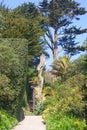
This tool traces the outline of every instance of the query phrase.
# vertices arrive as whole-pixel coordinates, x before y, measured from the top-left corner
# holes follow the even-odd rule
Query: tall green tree
[[[30,23],[30,30],[32,30],[30,34],[32,34],[30,35],[34,37],[32,38],[28,37],[26,37],[31,39],[29,40],[33,39],[33,41],[36,41],[36,46],[38,42],[41,44],[39,44],[42,48],[43,49],[39,48],[41,49],[38,48],[38,50],[41,50],[48,56],[48,55],[45,50],[47,49],[44,45],[42,38],[42,37],[44,34],[44,30],[41,25],[42,20],[43,21],[46,21],[46,19],[42,17],[42,15],[40,11],[36,5],[34,3],[30,2],[29,3],[25,3],[20,6],[19,6],[13,10],[15,14],[19,14],[24,17],[28,19],[28,21],[32,21]],[[36,53],[37,55],[39,51]],[[39,41],[36,40],[37,38],[38,40]],[[34,36],[35,34],[35,38]]]
[[[74,19],[78,20],[80,19],[79,16],[86,14],[87,10],[86,12],[85,8],[82,7],[81,8],[79,3],[74,1],[75,0],[53,0],[47,1],[49,0],[43,0],[40,4],[40,9],[42,13],[43,17],[44,17],[49,20],[46,20],[46,22],[42,21],[42,27],[43,27],[45,31],[44,40],[47,44],[48,46],[51,50],[53,55],[53,59],[54,61],[57,60],[58,56],[59,46],[61,46],[63,50],[71,54],[72,55],[76,52],[76,48],[77,44],[75,41],[75,37],[80,34],[87,32],[87,29],[82,29],[75,27],[77,26],[72,25],[72,23]]]
[[[10,11],[6,14],[4,14],[4,18],[5,20],[4,24],[5,28],[1,33],[2,33],[2,38],[18,38],[27,39],[28,41],[28,54],[30,58],[31,59],[33,58],[31,57],[36,57],[40,55],[41,54],[43,49],[40,38],[43,34],[43,30],[41,28],[38,20],[34,18],[28,17],[26,18],[22,13],[21,15],[19,11],[18,13],[15,9],[15,11]],[[21,6],[20,8],[22,8]]]
[[[40,11],[38,9],[35,5],[34,3],[30,2],[29,3],[25,3],[19,6],[14,9],[14,12],[26,17],[27,18],[31,18],[29,17],[33,18],[37,18],[40,14]]]

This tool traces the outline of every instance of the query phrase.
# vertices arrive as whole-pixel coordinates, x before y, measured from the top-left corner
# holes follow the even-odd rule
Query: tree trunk
[[[38,66],[37,65],[38,76],[39,80],[39,84],[40,88],[43,88],[43,78],[42,73],[44,66],[45,68],[46,62],[46,58],[44,54],[43,53],[40,57],[40,62]]]
[[[53,62],[58,59],[58,47],[57,43],[58,39],[58,35],[56,31],[55,30],[54,39],[53,46],[54,44],[53,51]]]
[[[58,48],[56,44],[55,47],[53,49],[53,62],[57,60],[58,58]]]
[[[43,81],[43,79],[42,72],[44,67],[46,63],[46,59],[44,54],[43,53],[40,57],[40,62],[38,66],[37,65],[38,77],[39,80],[38,85],[33,88],[33,109],[34,111],[34,106],[41,101],[42,97]]]

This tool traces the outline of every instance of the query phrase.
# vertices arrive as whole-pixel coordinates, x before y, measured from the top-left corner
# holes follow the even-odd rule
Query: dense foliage
[[[11,115],[6,112],[2,110],[0,110],[0,130],[11,130],[11,128],[13,128],[17,123],[18,122],[16,118],[12,117]]]
[[[27,68],[24,66],[27,66],[27,48],[28,48],[26,40],[16,39],[0,39],[0,71],[0,89],[1,87],[0,96],[0,107],[4,109],[9,111],[10,113],[15,115],[16,117],[18,112],[20,116],[22,114],[19,112],[21,108],[25,103],[22,102],[25,102],[23,98],[24,98],[24,94],[26,90],[26,75]],[[19,116],[20,121],[22,117]],[[21,46],[20,44],[21,42]]]
[[[65,115],[60,115],[52,114],[54,115],[50,115],[47,120],[47,130],[81,130],[85,129],[86,130],[87,128],[85,122],[81,121],[83,120],[78,120],[78,119],[74,117],[70,117]]]
[[[66,78],[62,78],[61,75],[55,75],[57,76],[57,77],[55,82],[53,83],[48,84],[49,85],[45,87],[43,91],[43,106],[44,110],[42,115],[46,122],[47,126],[47,130],[57,130],[55,129],[63,130],[61,129],[68,130],[74,129],[72,130],[83,130],[87,129],[86,123],[87,119],[87,101],[86,103],[87,97],[87,74],[86,76],[87,71],[87,67],[84,66],[87,64],[87,57],[86,53],[85,55],[76,60],[71,64],[69,64],[68,68],[65,75],[66,75]],[[57,66],[56,73],[58,74],[57,71],[59,72],[59,66],[55,65]],[[47,82],[45,83],[47,84]]]
[[[24,116],[24,112],[23,112],[22,108],[27,106],[28,104],[29,97],[32,97],[32,93],[30,89],[30,78],[37,74],[30,73],[32,72],[32,71],[36,73],[35,70],[37,64],[39,60],[38,56],[42,53],[43,49],[43,46],[40,41],[40,38],[43,33],[43,31],[40,26],[39,21],[40,20],[32,16],[36,13],[35,9],[34,11],[33,9],[32,12],[28,12],[29,15],[30,13],[29,17],[26,17],[24,12],[25,10],[22,11],[23,7],[23,5],[20,6],[20,11],[18,11],[19,9],[19,7],[13,10],[11,10],[7,8],[1,3],[0,6],[0,38],[1,36],[0,43],[0,91],[0,109],[4,109],[10,112],[11,114],[16,116],[18,120],[22,120]],[[34,7],[34,9],[37,7],[31,3],[29,7],[31,10],[32,6],[33,5]]]
[[[83,15],[86,13],[85,9],[81,7],[79,3],[71,0],[51,0],[48,2],[47,0],[43,0],[40,4],[40,7],[38,8],[32,3],[25,3],[21,5],[16,8],[11,10],[7,8],[1,3],[0,6],[0,130],[9,130],[18,122],[14,117],[21,121],[24,117],[24,110],[29,110],[33,105],[29,104],[29,100],[32,101],[33,97],[33,91],[32,86],[36,85],[38,81],[37,72],[36,67],[39,62],[39,58],[42,53],[45,53],[47,56],[46,50],[48,47],[52,50],[54,61],[51,72],[48,71],[49,75],[44,81],[43,97],[42,101],[37,104],[35,110],[35,114],[42,114],[47,126],[47,130],[87,130],[87,124],[86,126],[87,120],[87,53],[76,60],[72,62],[70,59],[69,55],[64,55],[57,60],[57,47],[60,46],[68,53],[72,55],[76,53],[81,50],[86,52],[87,48],[87,38],[82,46],[77,46],[77,43],[75,41],[76,35],[84,33],[87,31],[86,29],[79,29],[75,26],[70,26],[74,19],[79,20],[78,16]],[[43,76],[45,75],[43,72]],[[49,82],[47,81],[49,78]]]

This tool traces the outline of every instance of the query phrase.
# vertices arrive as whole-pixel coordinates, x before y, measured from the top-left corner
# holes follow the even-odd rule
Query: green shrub
[[[52,114],[54,115],[49,115],[46,121],[47,130],[83,130],[87,129],[87,127],[85,123],[86,122],[82,122],[84,121],[78,119],[74,117],[71,117],[64,115]]]
[[[0,110],[0,130],[11,130],[11,128],[15,126],[17,123],[17,122],[16,118],[12,117],[11,115],[6,112],[2,110]]]
[[[35,107],[34,113],[37,115],[41,115],[43,111],[43,101],[42,101],[38,103]]]

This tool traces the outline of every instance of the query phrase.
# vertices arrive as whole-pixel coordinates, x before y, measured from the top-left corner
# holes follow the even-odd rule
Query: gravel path
[[[43,120],[41,116],[26,116],[24,120],[20,122],[19,123],[17,126],[12,129],[13,130],[46,130],[46,126],[43,124]]]

